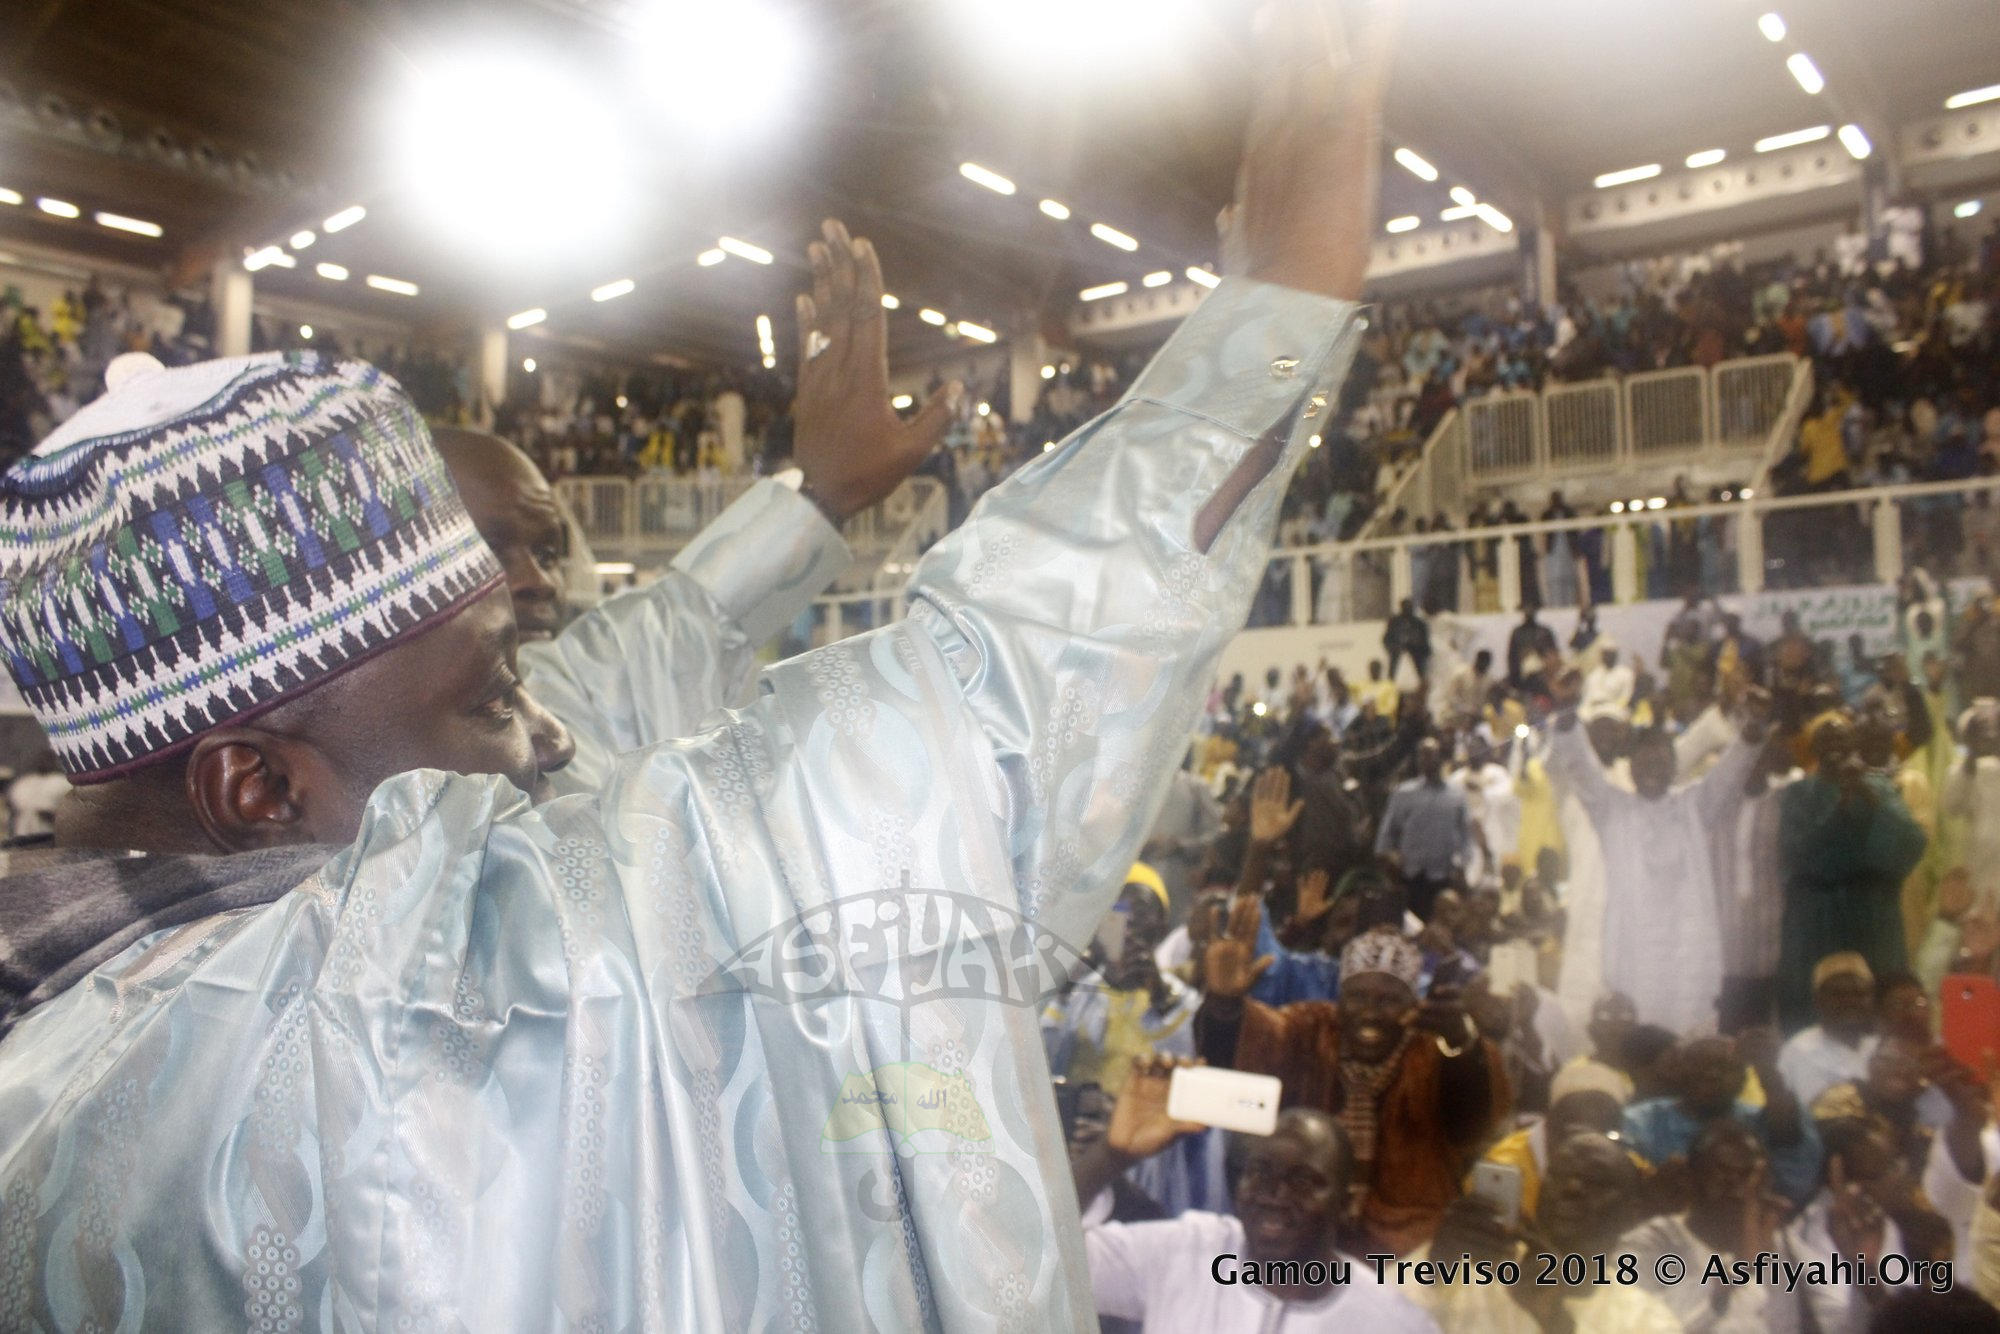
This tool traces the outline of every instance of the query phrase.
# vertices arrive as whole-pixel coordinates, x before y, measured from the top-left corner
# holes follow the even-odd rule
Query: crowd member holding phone
[[[1086,1222],[1085,1237],[1093,1292],[1101,1315],[1140,1322],[1148,1334],[1249,1334],[1281,1327],[1289,1334],[1363,1330],[1388,1334],[1434,1334],[1438,1326],[1403,1295],[1374,1281],[1372,1267],[1340,1249],[1338,1237],[1354,1159],[1341,1122],[1321,1111],[1293,1108],[1282,1113],[1272,1134],[1251,1139],[1235,1184],[1235,1216],[1195,1211],[1152,1223]],[[1073,1159],[1078,1199],[1094,1199],[1129,1168],[1203,1127],[1171,1118],[1168,1109],[1174,1062],[1160,1057],[1135,1066],[1102,1140]],[[1265,1265],[1301,1265],[1301,1277],[1320,1273],[1322,1282],[1266,1281]],[[1347,1264],[1348,1282],[1333,1281],[1334,1265]]]
[[[1209,1063],[1277,1076],[1283,1082],[1287,1106],[1319,1109],[1338,1118],[1355,1156],[1347,1207],[1369,1249],[1402,1253],[1428,1240],[1480,1146],[1504,1119],[1510,1094],[1499,1051],[1476,1033],[1455,987],[1443,984],[1420,996],[1422,959],[1417,946],[1394,926],[1376,927],[1353,938],[1341,953],[1339,1002],[1303,1001],[1273,1008],[1246,997],[1251,985],[1270,963],[1255,956],[1262,907],[1255,896],[1238,896],[1224,937],[1210,944],[1205,961],[1205,997],[1196,1018],[1196,1048]]]

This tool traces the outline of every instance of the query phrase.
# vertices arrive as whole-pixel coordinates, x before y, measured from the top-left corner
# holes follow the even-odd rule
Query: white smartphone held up
[[[1275,1077],[1206,1066],[1185,1066],[1174,1069],[1170,1083],[1167,1111],[1171,1118],[1262,1136],[1271,1134],[1276,1127],[1283,1083]]]
[[[1512,1165],[1482,1161],[1475,1164],[1472,1170],[1471,1194],[1492,1204],[1503,1223],[1510,1229],[1519,1225],[1522,1199],[1523,1179],[1520,1169]]]

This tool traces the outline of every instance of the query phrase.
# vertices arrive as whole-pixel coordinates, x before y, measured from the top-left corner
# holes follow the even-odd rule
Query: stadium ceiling
[[[901,308],[891,318],[894,355],[920,357],[944,337],[918,310],[1005,329],[1059,316],[1082,288],[1212,263],[1214,210],[1228,195],[1245,99],[1248,0],[1021,0],[822,0],[781,5],[808,34],[785,117],[761,138],[666,127],[678,90],[702,88],[703,57],[676,44],[671,23],[635,65],[632,0],[19,0],[0,8],[0,184],[24,199],[0,210],[0,235],[164,272],[182,281],[361,203],[368,219],[297,253],[297,267],[260,270],[259,286],[444,327],[491,327],[518,311],[546,309],[545,331],[596,341],[617,352],[742,365],[758,358],[756,315],[773,314],[785,356],[788,300],[801,281],[799,254],[820,215],[835,214],[876,240]],[[1405,41],[1388,113],[1389,139],[1437,166],[1431,182],[1385,159],[1382,218],[1438,216],[1455,184],[1519,219],[1590,186],[1596,175],[1715,148],[1746,155],[1755,139],[1817,123],[1859,122],[1883,145],[1891,126],[1938,111],[1950,93],[2000,82],[2000,32],[1991,0],[1800,0],[1786,5],[1707,0],[1406,0]],[[610,240],[517,263],[474,252],[410,203],[391,171],[396,81],[441,52],[477,43],[502,43],[579,75],[635,133]],[[1094,4],[1125,16],[1131,33],[1066,64],[1033,42],[1065,42]],[[696,262],[725,235],[772,251],[776,263]],[[1808,51],[1828,86],[1811,97],[1786,69],[1787,54]],[[93,223],[98,210],[159,224],[157,240]],[[1019,30],[1001,35],[963,22],[975,10],[1009,14]],[[1006,197],[960,174],[972,161],[1017,185]],[[370,272],[415,281],[415,299],[364,286]],[[1102,221],[1140,242],[1131,254],[1092,236]],[[1774,7],[1788,28],[1782,43],[1765,39],[1757,20]],[[561,97],[524,86],[519,105],[561,110]],[[631,295],[592,303],[591,289],[629,277]],[[74,220],[36,209],[43,196],[76,203]],[[738,0],[710,0],[696,12],[739,13]],[[351,273],[345,284],[317,276],[321,262]],[[523,154],[524,189],[536,189],[537,163]],[[1043,198],[1068,207],[1066,221],[1041,210]]]

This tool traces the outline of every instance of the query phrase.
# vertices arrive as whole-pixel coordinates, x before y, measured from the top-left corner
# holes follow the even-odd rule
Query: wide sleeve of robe
[[[766,670],[748,707],[718,715],[706,733],[611,755],[597,787],[534,808],[502,779],[416,772],[381,786],[355,843],[283,900],[149,936],[25,1019],[0,1044],[0,1327],[536,1330],[995,1330],[1087,1327],[1093,1314],[1078,1217],[1035,1022],[1045,990],[1079,954],[1119,887],[1183,752],[1221,649],[1245,620],[1287,481],[1353,352],[1353,306],[1234,279],[1212,292],[1120,404],[996,489],[918,565],[907,619]],[[647,636],[569,663],[579,687],[616,712],[643,695]],[[628,713],[605,725],[610,750],[644,731]],[[1205,549],[1194,540],[1203,516],[1225,519]]]
[[[696,733],[727,706],[745,703],[756,679],[756,650],[796,618],[851,560],[846,544],[816,506],[781,481],[766,479],[734,502],[677,555],[668,571],[646,588],[618,594],[581,616],[551,643],[525,645],[520,652],[520,674],[534,696],[569,727],[577,747],[576,759],[549,780],[559,794],[596,791],[619,753]]]

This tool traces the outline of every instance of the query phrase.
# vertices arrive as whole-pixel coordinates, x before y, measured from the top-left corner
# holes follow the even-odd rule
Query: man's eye
[[[552,569],[559,565],[562,559],[562,553],[558,548],[551,546],[543,546],[535,549],[532,554],[534,559],[538,565],[545,569]]]

